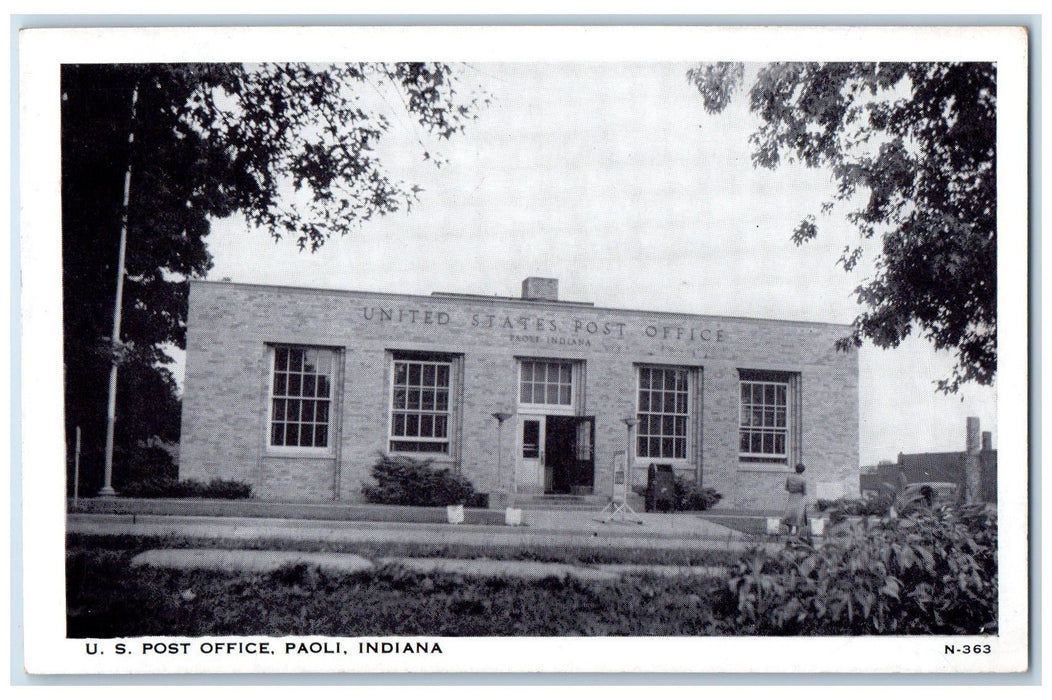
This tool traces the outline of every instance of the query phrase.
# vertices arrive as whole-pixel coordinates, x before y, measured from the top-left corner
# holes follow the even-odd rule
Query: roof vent
[[[522,299],[533,301],[558,301],[558,279],[537,277],[527,277],[522,284]]]

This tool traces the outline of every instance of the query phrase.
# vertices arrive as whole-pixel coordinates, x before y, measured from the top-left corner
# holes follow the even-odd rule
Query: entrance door
[[[546,416],[544,438],[545,472],[546,476],[545,493],[578,494],[591,494],[593,490],[594,476],[594,417],[586,416]]]
[[[550,491],[550,471],[545,469],[545,433],[546,423],[544,415],[519,415],[518,458],[516,462],[516,486],[518,492],[533,493]]]

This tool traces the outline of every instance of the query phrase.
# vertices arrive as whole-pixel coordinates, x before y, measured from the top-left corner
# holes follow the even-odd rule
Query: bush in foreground
[[[462,505],[474,499],[474,488],[467,479],[444,468],[435,468],[431,459],[420,460],[407,457],[391,457],[382,454],[372,468],[372,475],[377,484],[363,484],[361,491],[367,502],[390,505],[433,506]]]
[[[140,498],[205,498],[235,500],[252,498],[252,485],[230,480],[214,479],[207,484],[191,479],[179,481],[171,478],[155,477],[125,484],[120,490],[121,496]]]
[[[997,630],[997,515],[981,510],[962,510],[946,507],[901,518],[887,518],[872,527],[863,524],[845,525],[828,542],[816,548],[799,541],[772,556],[758,549],[743,556],[734,568],[728,584],[737,601],[737,619],[741,633],[790,635],[835,634],[989,634]]]

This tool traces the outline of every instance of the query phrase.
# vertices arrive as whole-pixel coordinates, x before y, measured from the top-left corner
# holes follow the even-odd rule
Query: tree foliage
[[[821,210],[828,214],[839,201],[854,207],[848,217],[859,233],[858,243],[845,248],[839,263],[849,272],[861,261],[866,243],[875,243],[873,274],[855,290],[862,309],[855,320],[853,333],[840,346],[859,345],[867,338],[880,347],[894,347],[915,331],[929,339],[935,348],[954,351],[957,363],[951,376],[938,382],[940,391],[955,392],[963,382],[992,383],[996,370],[996,68],[991,63],[777,63],[760,66],[749,91],[749,108],[761,121],[750,138],[754,166],[774,169],[784,162],[799,162],[810,168],[828,168],[837,186]],[[697,66],[688,72],[688,80],[698,88],[707,112],[722,112],[746,82],[743,64],[720,63]],[[791,237],[798,246],[819,234],[814,212],[797,225]]]
[[[427,144],[454,136],[473,118],[486,97],[460,93],[457,69],[444,64],[407,63],[318,66],[303,64],[232,64],[64,65],[61,72],[63,277],[67,440],[77,425],[84,431],[85,486],[97,485],[104,433],[108,369],[115,352],[120,363],[116,444],[129,446],[149,436],[179,437],[179,404],[165,347],[184,347],[188,278],[203,276],[212,265],[206,242],[211,219],[242,213],[250,223],[313,252],[331,236],[349,233],[371,217],[409,209],[421,191],[386,168],[376,149],[394,125],[412,130],[422,158],[442,163]],[[116,351],[110,342],[124,177],[130,163],[131,179],[122,333]],[[132,94],[137,88],[138,98],[133,119]]]
[[[461,100],[454,84],[453,69],[445,64],[403,63],[395,64],[353,64],[318,67],[305,64],[267,64],[250,68],[201,66],[195,76],[202,88],[192,94],[182,117],[210,143],[221,145],[232,170],[231,204],[254,225],[270,231],[275,236],[293,235],[300,248],[318,249],[332,234],[346,234],[371,217],[410,208],[420,190],[393,177],[376,154],[378,143],[393,124],[387,110],[370,105],[390,99],[429,133],[446,140],[463,129],[479,108],[478,99]],[[424,143],[419,141],[424,159],[434,158]],[[291,201],[282,194],[292,187],[297,194]]]

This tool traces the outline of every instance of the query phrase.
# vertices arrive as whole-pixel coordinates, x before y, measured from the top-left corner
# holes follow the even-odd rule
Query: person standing
[[[784,521],[788,527],[790,536],[802,533],[806,525],[806,495],[807,491],[806,484],[803,474],[806,466],[802,463],[798,463],[795,468],[795,473],[789,475],[786,480],[785,487],[787,494],[787,501]]]

